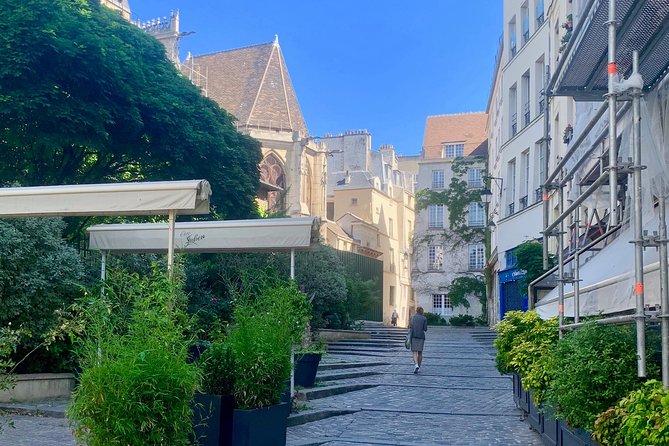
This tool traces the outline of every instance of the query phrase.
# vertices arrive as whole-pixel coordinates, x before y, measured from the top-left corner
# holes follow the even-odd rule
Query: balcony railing
[[[517,113],[515,113],[512,115],[511,122],[511,137],[514,137],[517,133]]]
[[[523,45],[527,43],[529,41],[530,35],[529,29],[528,29],[524,31],[523,36]]]
[[[510,203],[508,206],[508,216],[510,216],[514,214],[515,212],[515,203]]]
[[[517,50],[515,41],[512,41],[510,45],[510,58],[512,58],[516,56]]]
[[[522,197],[521,197],[519,201],[519,210],[523,210],[523,209],[527,208],[528,204],[528,196],[526,195]]]
[[[544,112],[545,104],[545,99],[543,98],[539,100],[539,113],[543,113]]]
[[[542,12],[541,14],[537,16],[536,20],[537,24],[537,28],[541,26],[544,22],[545,20],[544,15]]]
[[[542,201],[543,196],[541,187],[540,187],[535,190],[535,203],[538,202]]]
[[[523,119],[524,119],[523,123],[523,127],[525,127],[529,125],[530,121],[530,105],[528,101],[527,103],[525,103],[523,108],[524,110]]]

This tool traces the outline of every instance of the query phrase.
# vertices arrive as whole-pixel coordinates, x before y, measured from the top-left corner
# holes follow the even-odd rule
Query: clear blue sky
[[[393,144],[398,153],[406,155],[418,154],[421,148],[426,117],[432,115],[485,110],[489,92],[498,40],[502,30],[502,0],[418,0],[414,2],[390,0],[273,0],[228,1],[224,0],[129,0],[134,19],[147,20],[169,14],[171,9],[180,9],[181,31],[196,32],[181,41],[181,59],[189,51],[195,55],[269,42],[277,34],[307,126],[312,136],[366,128],[372,135],[372,143],[375,150],[382,144]]]

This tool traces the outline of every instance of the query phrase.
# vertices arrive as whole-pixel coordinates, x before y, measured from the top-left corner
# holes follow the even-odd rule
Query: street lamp
[[[481,201],[487,206],[491,201],[492,197],[492,192],[491,190],[487,188],[483,188],[480,192],[481,197]]]

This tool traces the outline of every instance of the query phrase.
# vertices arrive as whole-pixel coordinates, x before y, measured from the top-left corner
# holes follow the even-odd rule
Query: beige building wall
[[[411,251],[409,242],[414,223],[413,194],[399,190],[392,194],[370,187],[347,189],[335,189],[333,199],[335,210],[334,220],[352,239],[357,252],[364,254],[376,252],[380,253],[379,259],[383,261],[383,320],[389,324],[392,312],[395,308],[399,315],[399,326],[407,326],[409,317],[415,312],[410,277]]]
[[[130,16],[131,12],[128,0],[99,0],[102,5],[118,11],[122,16],[125,20],[130,20]]]

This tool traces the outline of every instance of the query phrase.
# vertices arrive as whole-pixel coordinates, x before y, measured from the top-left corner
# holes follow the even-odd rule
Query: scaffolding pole
[[[617,95],[615,91],[615,84],[617,80],[616,49],[616,0],[609,0],[608,40],[608,86],[609,120],[609,163],[608,167],[609,175],[610,199],[610,210],[609,225],[614,226],[618,224],[617,200],[617,132],[616,107]]]
[[[661,317],[662,355],[662,376],[663,386],[665,390],[669,390],[669,278],[667,252],[666,204],[666,198],[663,190],[662,195],[659,199],[659,261],[660,271]]]
[[[574,322],[579,324],[580,320],[580,265],[579,250],[580,228],[580,207],[575,208],[575,218],[574,222],[575,230],[575,236],[574,265],[573,272],[574,270],[574,281],[573,285],[574,299]]]
[[[550,144],[550,95],[547,86],[544,89],[545,104],[544,117],[544,136],[543,140],[544,146],[544,164],[543,169],[547,176],[549,171],[550,163],[549,150]],[[542,186],[543,228],[548,227],[550,216],[549,189],[550,181],[547,179]],[[544,231],[542,235],[543,255],[543,270],[548,269],[548,234]],[[544,85],[546,85],[550,77],[550,66],[546,64],[546,69]],[[559,172],[556,168],[555,172]]]
[[[632,137],[633,164],[632,168],[633,182],[634,219],[635,277],[634,293],[636,297],[636,311],[637,359],[638,377],[646,377],[645,318],[645,309],[643,257],[644,242],[642,220],[642,187],[641,176],[644,166],[641,165],[640,116],[640,102],[641,90],[635,87],[632,91],[632,108],[633,114]],[[633,51],[633,73],[638,73],[638,51]]]
[[[564,219],[561,219],[559,225],[559,230],[557,234],[558,266],[558,292],[559,290],[558,304],[559,339],[563,338],[563,332],[562,328],[564,323],[564,240],[563,236],[564,232]],[[562,214],[564,205],[563,203],[564,195],[563,189],[561,186],[558,190],[558,201],[559,199],[558,207],[561,214]]]

